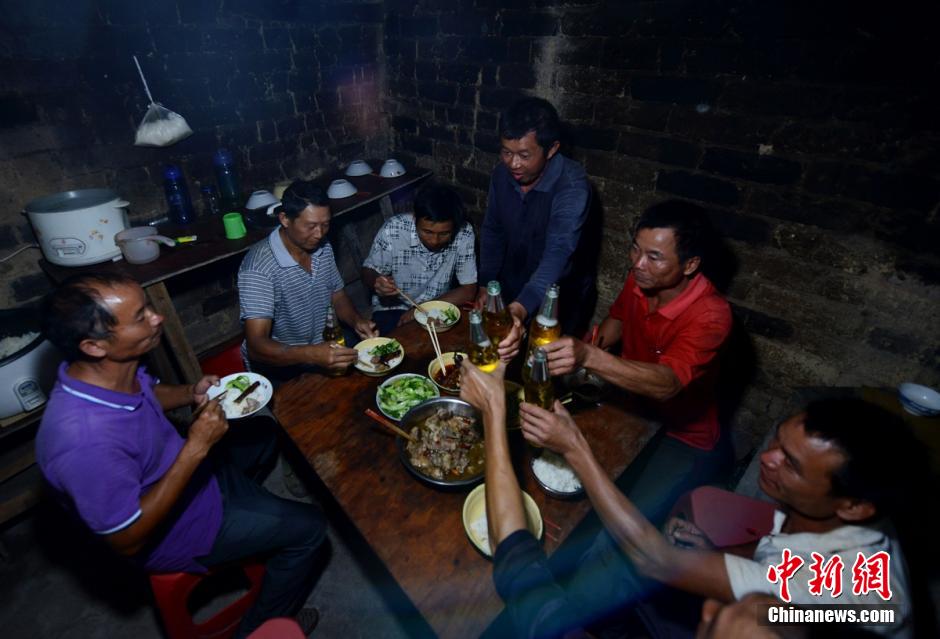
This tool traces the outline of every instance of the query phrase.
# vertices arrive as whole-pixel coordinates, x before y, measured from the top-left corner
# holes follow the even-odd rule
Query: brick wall
[[[726,239],[736,270],[728,293],[739,324],[747,331],[727,367],[747,371],[746,362],[756,359],[756,376],[738,412],[739,452],[747,452],[771,419],[782,416],[794,387],[805,385],[893,385],[905,379],[940,385],[940,261],[937,257],[940,192],[940,136],[931,87],[936,85],[938,54],[928,40],[937,12],[897,2],[887,11],[866,10],[864,3],[767,0],[611,2],[533,0],[508,3],[386,0],[385,48],[388,95],[396,151],[458,184],[480,220],[490,171],[497,160],[496,114],[518,96],[531,93],[551,100],[571,126],[571,154],[584,163],[603,207],[604,227],[598,317],[603,315],[625,278],[628,230],[643,206],[665,197],[682,197],[705,204]]]
[[[387,147],[387,121],[378,112],[382,90],[383,4],[375,1],[268,2],[261,0],[165,0],[64,2],[36,0],[28,3],[0,1],[0,257],[33,241],[31,230],[19,211],[34,197],[74,188],[111,187],[131,203],[131,216],[138,222],[163,216],[162,166],[169,162],[181,164],[198,210],[200,183],[214,183],[211,159],[216,148],[227,147],[235,154],[244,189],[271,188],[278,181],[316,174],[357,157],[384,157]],[[184,116],[196,133],[174,146],[156,149],[133,146],[134,133],[148,104],[130,56],[137,54],[156,100]],[[29,250],[0,265],[0,307],[10,307],[36,298],[48,289],[47,279],[36,267],[39,250]],[[189,293],[197,309],[180,309],[184,317],[197,312],[198,339],[212,340],[205,332],[218,324],[211,315],[222,312],[231,326],[231,274],[211,273],[206,291]],[[208,297],[219,303],[201,304]],[[185,294],[176,303],[186,306]]]

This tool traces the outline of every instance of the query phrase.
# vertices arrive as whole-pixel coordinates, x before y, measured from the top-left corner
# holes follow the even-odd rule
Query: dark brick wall
[[[198,209],[198,184],[213,181],[211,157],[223,145],[235,153],[244,189],[271,188],[277,181],[311,175],[358,157],[385,156],[388,137],[387,119],[381,115],[384,9],[381,1],[149,0],[81,0],[69,3],[47,0],[20,2],[0,1],[0,257],[33,239],[21,209],[33,197],[73,188],[111,187],[131,202],[132,217],[139,221],[163,215],[162,166],[169,162],[182,164]],[[195,134],[174,146],[156,149],[133,146],[134,133],[148,104],[130,56],[137,54],[156,100],[185,117]],[[21,303],[44,293],[46,283],[35,264],[40,252],[31,249],[0,265],[0,308]],[[201,297],[221,292],[221,283]]]
[[[571,126],[571,153],[586,165],[603,207],[605,233],[600,266],[600,317],[618,292],[628,267],[624,258],[630,226],[643,206],[667,196],[685,198],[705,204],[726,239],[737,269],[728,293],[758,369],[737,416],[742,428],[738,448],[747,449],[770,418],[780,418],[794,387],[804,385],[893,385],[909,378],[938,386],[940,267],[936,248],[940,242],[940,137],[934,92],[939,58],[930,38],[938,15],[924,3],[904,2],[868,9],[871,3],[767,0],[600,2],[585,0],[522,0],[518,2],[386,0],[386,76],[396,151],[458,184],[480,220],[490,171],[497,160],[496,114],[518,96],[532,94],[551,99]],[[744,351],[726,362],[733,370],[751,359]]]

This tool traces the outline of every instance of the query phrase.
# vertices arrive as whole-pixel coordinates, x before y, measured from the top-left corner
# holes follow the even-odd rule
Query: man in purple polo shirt
[[[261,594],[238,630],[243,637],[269,618],[295,614],[313,585],[313,569],[326,529],[323,514],[313,506],[276,497],[257,483],[269,468],[276,452],[273,430],[243,423],[232,433],[217,401],[210,401],[192,423],[184,440],[163,414],[165,410],[208,402],[206,392],[219,378],[207,375],[194,385],[161,384],[140,367],[140,358],[160,343],[163,318],[153,310],[139,284],[122,276],[90,274],[70,278],[46,299],[43,316],[45,334],[65,355],[36,439],[37,460],[46,479],[64,503],[117,552],[134,559],[150,572],[205,571],[206,567],[261,554],[269,557]],[[304,609],[298,617],[308,632],[316,622],[316,610]]]

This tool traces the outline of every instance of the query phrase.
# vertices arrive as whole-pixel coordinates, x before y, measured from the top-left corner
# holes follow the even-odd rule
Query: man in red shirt
[[[710,241],[704,210],[692,204],[672,199],[650,206],[639,219],[630,251],[632,268],[621,292],[599,330],[596,346],[567,336],[545,346],[551,375],[566,374],[583,367],[629,392],[652,400],[654,412],[665,428],[666,436],[657,440],[635,482],[627,488],[627,495],[653,523],[662,522],[676,499],[686,490],[712,480],[730,461],[730,449],[721,438],[716,395],[719,350],[729,334],[732,322],[728,303],[700,270]],[[604,350],[620,341],[620,357]]]

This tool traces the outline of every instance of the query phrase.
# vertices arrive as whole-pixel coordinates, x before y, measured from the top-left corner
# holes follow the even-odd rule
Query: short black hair
[[[281,202],[281,211],[291,220],[296,219],[303,210],[310,206],[329,208],[329,200],[326,190],[314,182],[302,180],[295,180],[284,192]]]
[[[547,153],[554,143],[560,141],[561,133],[561,126],[559,116],[552,104],[542,98],[528,97],[517,101],[501,114],[499,125],[499,135],[501,139],[519,140],[534,130],[539,146]]]
[[[463,226],[465,221],[465,212],[463,203],[458,193],[452,187],[438,183],[429,183],[422,187],[416,195],[414,203],[414,214],[416,221],[420,219],[427,219],[433,222],[443,222],[452,221],[455,235]]]
[[[79,346],[84,339],[105,339],[109,337],[117,320],[103,301],[99,289],[104,288],[112,288],[118,285],[137,284],[136,280],[123,274],[105,273],[98,272],[72,276],[65,280],[51,293],[44,298],[42,305],[42,331],[45,337],[60,350],[68,361],[85,358]]]
[[[845,463],[831,477],[831,495],[869,501],[874,505],[878,514],[889,516],[907,512],[912,494],[922,487],[919,477],[926,477],[926,460],[923,456],[923,449],[901,417],[880,406],[856,398],[828,398],[811,402],[805,410],[804,429],[807,434],[831,443],[840,449],[846,458]]]
[[[699,257],[703,265],[714,243],[714,232],[708,219],[706,211],[700,206],[681,200],[665,200],[649,206],[641,215],[635,226],[634,235],[641,229],[666,228],[672,229],[675,237],[677,254],[681,264],[694,257]]]

